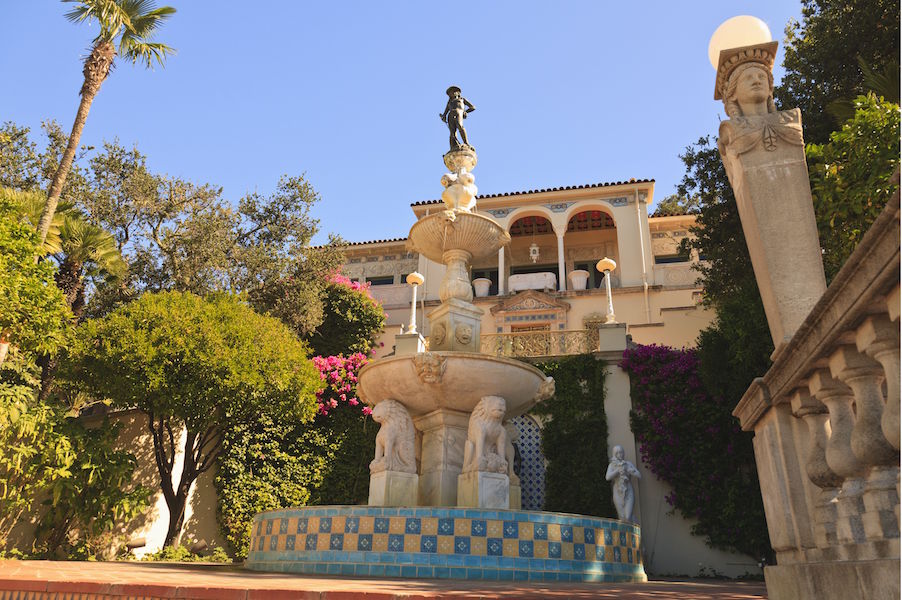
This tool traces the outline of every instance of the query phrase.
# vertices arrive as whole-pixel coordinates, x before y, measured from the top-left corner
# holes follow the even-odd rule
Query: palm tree
[[[37,227],[42,243],[46,237],[58,205],[62,189],[72,164],[91,105],[102,84],[109,74],[117,55],[136,63],[140,60],[150,69],[155,61],[162,65],[167,54],[171,54],[175,51],[165,44],[149,41],[156,30],[176,9],[167,6],[156,8],[154,0],[62,0],[78,5],[65,15],[70,21],[78,23],[97,19],[101,31],[93,41],[91,51],[84,63],[84,82],[80,91],[81,99],[65,151],[51,183],[46,204]],[[118,49],[114,43],[118,37]]]
[[[81,320],[86,303],[86,285],[89,280],[102,279],[109,284],[125,277],[128,270],[128,264],[123,258],[113,235],[88,220],[82,213],[71,209],[61,214],[63,218],[59,230],[59,250],[53,255],[59,266],[55,277],[58,288],[63,292],[66,302],[72,311],[73,321],[76,325]],[[40,362],[42,369],[40,399],[46,399],[50,394],[58,363],[57,356],[44,356]]]
[[[0,201],[6,201],[15,206],[20,218],[36,229],[41,216],[46,205],[46,195],[39,191],[22,191],[4,187],[0,187]],[[60,243],[59,230],[64,218],[65,213],[73,208],[71,204],[63,202],[58,205],[57,210],[50,224],[47,235],[42,246],[42,255],[54,254],[60,251]]]
[[[108,282],[113,282],[124,277],[128,269],[128,265],[120,253],[114,236],[100,227],[92,223],[81,213],[71,211],[66,214],[60,227],[60,251],[55,255],[59,263],[59,267],[56,276],[58,286],[63,293],[77,323],[84,312],[86,280],[100,278]]]

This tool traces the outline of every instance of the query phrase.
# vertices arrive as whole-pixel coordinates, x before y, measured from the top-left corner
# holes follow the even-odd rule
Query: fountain
[[[255,570],[370,576],[510,580],[635,582],[646,580],[639,550],[639,527],[631,523],[578,515],[520,510],[520,483],[513,469],[513,447],[504,424],[554,394],[554,381],[531,364],[479,353],[482,311],[472,304],[473,292],[468,275],[469,262],[495,253],[511,240],[506,231],[491,218],[474,212],[477,190],[473,173],[478,155],[468,143],[461,119],[475,108],[452,85],[443,119],[451,131],[451,150],[442,157],[449,172],[442,177],[444,210],[422,217],[410,228],[409,248],[446,267],[440,290],[440,306],[427,315],[430,325],[429,346],[416,330],[398,336],[395,355],[370,362],[359,373],[358,394],[373,410],[373,417],[380,425],[371,472],[368,506],[299,507],[256,514],[246,567]]]

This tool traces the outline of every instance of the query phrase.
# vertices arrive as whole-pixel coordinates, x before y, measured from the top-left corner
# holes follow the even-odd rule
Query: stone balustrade
[[[587,353],[598,350],[598,335],[596,330],[581,329],[581,330],[531,331],[489,334],[482,334],[480,352],[496,356],[522,358],[527,357],[539,357],[562,356]]]
[[[734,411],[745,431],[755,431],[754,446],[770,536],[780,568],[767,574],[769,590],[774,577],[805,579],[793,574],[792,567],[820,565],[829,579],[832,567],[869,569],[870,574],[857,581],[871,580],[874,597],[883,597],[881,590],[897,594],[899,560],[900,336],[900,262],[899,195],[898,191],[791,339],[776,350],[772,367],[764,376],[755,380]],[[793,584],[802,596],[807,595],[802,584]]]

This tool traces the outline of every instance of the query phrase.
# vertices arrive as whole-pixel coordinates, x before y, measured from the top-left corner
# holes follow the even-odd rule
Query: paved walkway
[[[427,600],[468,598],[526,600],[544,598],[575,599],[660,600],[673,598],[701,600],[766,600],[764,583],[702,580],[681,580],[653,581],[646,584],[540,584],[528,583],[468,582],[445,580],[420,580],[345,578],[329,578],[248,572],[236,566],[196,564],[109,562],[0,561],[0,600],[27,598],[31,600],[58,599],[103,600],[126,597],[132,600],[183,599],[212,600],[287,600],[291,599],[342,600]]]

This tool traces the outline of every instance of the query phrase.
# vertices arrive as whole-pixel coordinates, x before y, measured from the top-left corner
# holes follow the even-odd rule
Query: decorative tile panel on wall
[[[345,506],[341,507],[311,507],[270,511],[255,516],[246,567],[255,570],[325,575],[502,580],[635,582],[646,580],[639,549],[639,526],[613,520],[545,512],[430,507],[402,508]]]
[[[514,441],[517,445],[521,459],[519,476],[521,484],[521,505],[523,510],[542,510],[544,506],[545,478],[545,459],[541,451],[541,429],[533,418],[527,415],[523,415],[510,419],[510,423],[514,424],[519,434],[518,439]]]

